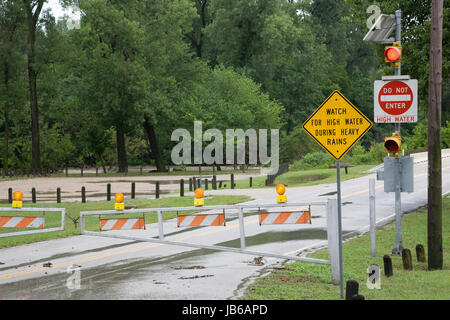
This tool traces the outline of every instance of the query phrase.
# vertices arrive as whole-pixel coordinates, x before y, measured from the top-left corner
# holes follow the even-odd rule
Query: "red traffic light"
[[[385,49],[384,54],[385,58],[385,62],[399,62],[401,61],[402,53],[402,48],[399,43],[395,42],[394,42],[392,46],[386,46]]]
[[[401,55],[399,50],[398,49],[394,47],[389,47],[391,48],[386,49],[384,54],[385,54],[386,59],[390,61],[390,62],[394,62],[398,60],[399,59]]]

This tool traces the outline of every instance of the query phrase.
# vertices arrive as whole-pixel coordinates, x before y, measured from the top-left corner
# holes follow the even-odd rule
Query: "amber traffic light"
[[[121,193],[119,192],[115,194],[115,201],[118,203],[122,203],[124,201],[124,197],[123,193]]]
[[[385,147],[387,152],[395,154],[395,156],[399,157],[398,156],[398,155],[401,150],[401,137],[400,137],[398,132],[394,132],[391,137],[387,137],[386,136],[384,145]]]
[[[23,198],[23,193],[20,191],[15,191],[13,195],[13,199],[16,201],[21,201]]]

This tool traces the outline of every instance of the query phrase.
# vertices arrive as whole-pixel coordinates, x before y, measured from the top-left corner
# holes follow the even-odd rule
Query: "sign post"
[[[303,124],[303,129],[318,143],[336,160],[337,176],[337,201],[339,245],[339,258],[340,290],[341,298],[344,298],[344,289],[343,285],[344,281],[343,272],[342,245],[342,223],[341,202],[340,161],[345,155],[374,124],[338,91],[334,91],[322,104]]]

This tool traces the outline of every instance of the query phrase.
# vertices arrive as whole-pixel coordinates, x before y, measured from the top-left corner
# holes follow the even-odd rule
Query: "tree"
[[[196,17],[195,9],[189,0],[166,1],[159,0],[157,1],[145,1],[141,3],[141,9],[137,19],[145,30],[144,51],[143,55],[148,78],[148,94],[140,109],[144,114],[142,125],[158,171],[166,171],[165,164],[170,158],[162,154],[171,154],[163,149],[169,147],[167,143],[162,144],[161,141],[170,141],[170,131],[179,126],[184,121],[181,115],[183,111],[180,103],[186,95],[185,87],[187,83],[196,81],[197,75],[195,68],[195,62],[188,46],[185,41],[185,35],[193,33],[192,22]]]
[[[193,0],[196,6],[198,17],[194,18],[192,31],[186,34],[186,36],[189,42],[194,49],[196,53],[197,57],[202,58],[203,56],[204,32],[205,27],[211,22],[211,18],[209,12],[209,0]]]
[[[24,17],[22,7],[11,1],[1,2],[0,9],[0,80],[0,104],[2,109],[3,121],[3,140],[2,155],[3,175],[8,174],[9,164],[9,156],[10,120],[10,115],[12,111],[17,110],[16,106],[21,104],[23,100],[23,87],[20,80],[22,57],[20,52],[21,38],[24,33]]]
[[[144,29],[133,18],[134,11],[131,5],[128,11],[122,8],[120,4],[113,1],[101,0],[89,0],[80,4],[84,14],[78,36],[83,48],[80,67],[81,72],[77,76],[85,89],[81,96],[81,102],[94,112],[104,128],[114,126],[116,134],[118,172],[128,172],[128,165],[126,147],[126,134],[131,134],[141,115],[141,106],[147,96],[147,72],[143,59],[142,41],[145,37]],[[137,1],[132,4],[138,5]]]
[[[30,101],[32,136],[32,170],[33,174],[40,174],[41,170],[40,155],[40,143],[39,120],[39,113],[37,89],[36,83],[37,81],[37,73],[35,67],[35,53],[36,33],[38,22],[45,0],[22,0],[26,15],[28,31],[27,44],[28,68],[29,97]]]
[[[270,98],[279,100],[285,106],[285,112],[281,115],[285,121],[285,129],[290,132],[309,115],[325,96],[328,90],[336,87],[333,80],[327,76],[327,67],[332,64],[331,57],[324,46],[318,43],[310,25],[306,21],[308,17],[297,13],[298,4],[290,3],[280,0],[275,1],[215,0],[210,3],[210,8],[213,21],[205,29],[206,40],[204,47],[210,61],[233,67],[249,76],[255,81],[262,85],[262,90],[268,93]]]

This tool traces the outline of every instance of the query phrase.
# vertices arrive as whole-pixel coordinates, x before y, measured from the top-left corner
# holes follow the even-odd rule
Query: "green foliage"
[[[378,163],[382,163],[384,160],[384,158],[387,154],[384,146],[384,142],[382,143],[376,143],[371,146],[369,151],[372,160],[377,162]]]
[[[262,89],[268,93],[270,97],[281,102],[285,108],[285,112],[281,115],[288,133],[304,120],[326,96],[330,89],[336,87],[327,73],[327,66],[332,65],[332,57],[323,44],[316,41],[312,26],[299,18],[295,13],[297,9],[295,4],[279,0],[251,2],[244,0],[216,0],[211,2],[210,9],[214,17],[211,23],[204,28],[205,36],[205,49],[208,59],[215,63],[222,63],[226,66],[231,66],[245,73],[262,85]]]
[[[426,120],[420,122],[415,126],[413,130],[413,134],[409,139],[405,139],[408,145],[409,149],[416,149],[423,148],[428,146],[428,124]]]
[[[450,148],[450,121],[446,121],[446,126],[441,128],[442,131],[441,132],[442,148]]]
[[[334,163],[335,161],[328,153],[322,152],[318,151],[320,152],[314,152],[306,154],[302,159],[297,161],[292,165],[292,169],[295,170],[303,169],[318,168],[328,168],[330,164]]]
[[[366,151],[366,150],[363,146],[359,145],[356,146],[352,148],[352,155],[350,159],[350,162],[354,165],[358,165],[360,164],[373,162],[374,160],[371,153]]]
[[[367,164],[377,164],[383,162],[386,155],[385,149],[384,147],[384,143],[373,143],[368,151],[364,146],[359,144],[352,148],[350,157],[349,155],[346,156],[349,162],[354,165]]]
[[[280,139],[280,162],[283,163],[288,162],[292,162],[298,160],[302,158],[306,155],[311,152],[320,151],[321,147],[299,126],[293,130],[290,134],[283,134]]]
[[[366,32],[367,8],[372,2],[368,0],[262,1],[234,0],[132,0],[128,2],[108,0],[64,0],[64,4],[78,3],[83,12],[80,29],[69,30],[63,21],[56,22],[50,11],[42,12],[37,26],[34,69],[38,72],[37,81],[42,161],[42,167],[54,170],[65,165],[113,165],[119,163],[118,153],[125,153],[132,164],[152,164],[157,156],[148,148],[151,143],[159,145],[159,156],[170,165],[171,133],[178,128],[192,129],[194,120],[203,120],[203,129],[281,129],[280,153],[281,161],[305,167],[327,164],[317,152],[323,150],[300,128],[303,122],[333,90],[338,89],[360,110],[368,116],[373,110],[372,81],[393,72],[382,60],[382,46],[361,41]],[[22,1],[3,1],[0,6],[0,137],[3,147],[2,157],[12,170],[31,167],[31,130],[26,62],[27,25]],[[427,103],[430,1],[403,0],[398,4],[403,12],[403,40],[404,56],[402,71],[419,80],[419,109],[421,118],[425,116]],[[373,144],[385,135],[386,126],[376,125],[345,160],[356,164],[382,161],[385,154],[382,144]],[[410,149],[423,148],[427,143],[427,123],[421,122],[416,125],[403,125],[404,145]],[[445,123],[448,107],[448,46],[443,47],[443,118]],[[393,13],[398,3],[383,0],[377,2],[383,13]],[[156,138],[148,138],[143,129],[144,118],[155,128]],[[448,42],[448,5],[444,5],[444,44]],[[449,147],[449,122],[442,129],[442,146]],[[117,137],[122,135],[125,146],[120,146]]]
[[[428,146],[428,123],[426,119],[416,125],[413,130],[413,135],[406,138],[405,140],[408,145],[408,149],[426,149]],[[446,121],[446,126],[441,126],[441,148],[450,148],[450,121]]]
[[[53,171],[59,170],[63,165],[70,157],[74,156],[75,147],[72,142],[68,134],[62,134],[60,129],[55,127],[53,128],[44,127],[41,131],[42,134],[41,139],[42,143],[41,150],[41,161],[43,168]]]

